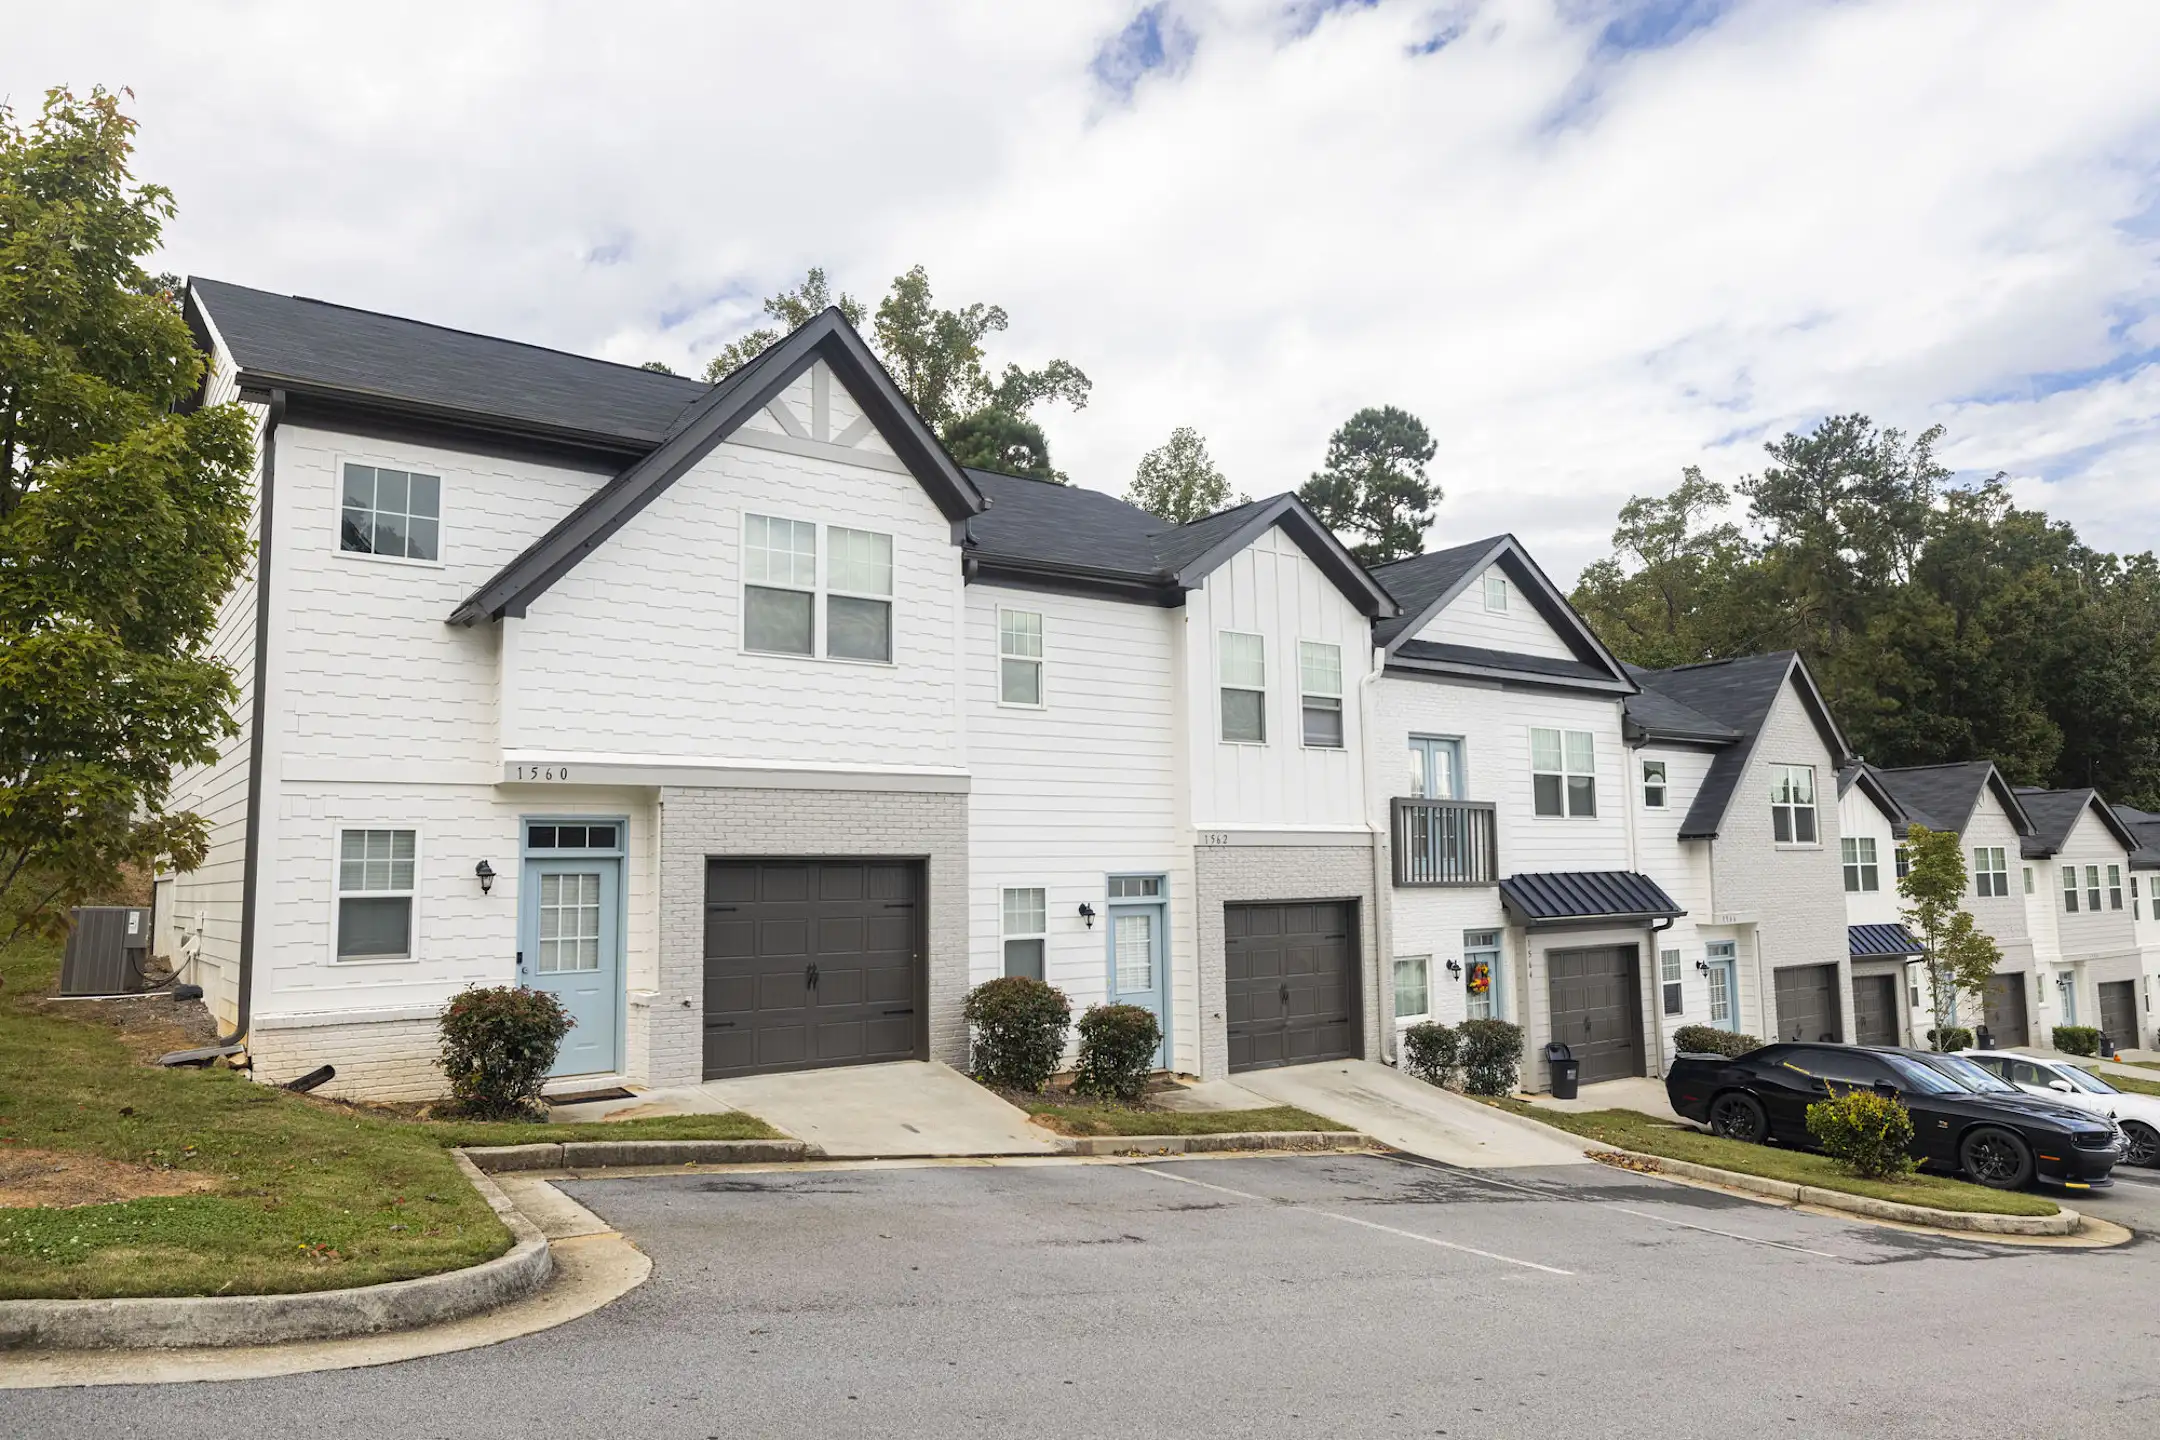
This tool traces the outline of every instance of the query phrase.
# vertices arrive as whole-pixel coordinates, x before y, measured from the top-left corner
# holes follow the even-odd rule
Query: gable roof
[[[2125,805],[2118,804],[2111,807],[2118,818],[2140,842],[2140,848],[2132,853],[2130,863],[2133,869],[2160,869],[2160,815]]]
[[[956,465],[838,309],[829,308],[714,385],[673,420],[658,445],[579,504],[457,607],[448,622],[460,625],[525,613],[529,604],[625,524],[818,360],[823,360],[872,418],[899,458],[949,520],[958,522],[983,510],[985,501],[972,480]]]
[[[1672,696],[1646,687],[1628,698],[1624,707],[1624,723],[1631,739],[1689,744],[1727,745],[1744,737],[1739,729],[1706,715]],[[1630,667],[1630,672],[1642,685],[1645,672]]]
[[[2033,823],[2033,832],[2022,839],[2021,853],[2024,858],[2044,858],[2059,853],[2083,814],[2089,809],[2099,815],[2105,827],[2127,851],[2135,852],[2143,846],[2139,838],[2112,810],[2094,788],[2053,789],[2018,787],[2015,794]]]
[[[1838,790],[1841,800],[1848,791],[1856,786],[1896,828],[1907,824],[1905,812],[1874,769],[1861,761],[1856,761],[1840,769],[1838,776]]]
[[[2013,789],[1989,761],[1969,761],[1936,765],[1890,768],[1869,766],[1903,811],[1907,823],[1933,830],[1964,832],[1984,792],[1993,790],[2020,836],[2033,833],[2033,823]]]
[[[1511,533],[1374,567],[1373,576],[1402,603],[1398,616],[1375,624],[1374,640],[1387,651],[1388,663],[1400,669],[1483,678],[1517,678],[1627,695],[1636,690],[1636,684]],[[1543,657],[1417,639],[1420,632],[1489,568],[1499,565],[1540,616],[1576,657],[1572,664]]]
[[[1735,732],[1735,737],[1714,757],[1679,832],[1680,839],[1708,839],[1717,835],[1772,709],[1788,685],[1795,689],[1838,769],[1851,762],[1851,752],[1801,658],[1791,650],[1762,655],[1652,671],[1630,667],[1629,672],[1642,688]],[[1654,738],[1651,722],[1662,718],[1655,709],[1637,723]]]

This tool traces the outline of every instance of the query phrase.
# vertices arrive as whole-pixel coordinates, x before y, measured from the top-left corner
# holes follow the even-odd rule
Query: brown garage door
[[[1636,947],[1626,946],[1551,951],[1547,953],[1553,1039],[1570,1046],[1580,1066],[1579,1082],[1586,1083],[1644,1074],[1641,1011]]]
[[[1352,901],[1225,905],[1226,1017],[1230,1070],[1238,1071],[1357,1056],[1360,1052],[1358,976],[1355,939],[1356,904]]]
[[[2137,1047],[2138,1039],[2136,981],[2101,982],[2097,987],[2103,1033],[2120,1049]]]
[[[845,859],[713,860],[706,875],[704,1061],[705,1078],[915,1058],[926,1054],[922,1018],[927,1005],[919,918],[921,865],[912,861]]]
[[[1891,975],[1855,976],[1853,980],[1855,1041],[1860,1044],[1894,1046],[1901,1043],[1897,1001],[1898,979]]]
[[[1983,1020],[1996,1047],[2022,1046],[2029,1043],[2027,996],[2024,974],[1999,974],[1990,978],[1984,992]]]
[[[1785,1041],[1839,1041],[1842,1037],[1840,1009],[1837,996],[1838,974],[1836,965],[1814,965],[1776,970],[1774,984],[1778,1039]]]

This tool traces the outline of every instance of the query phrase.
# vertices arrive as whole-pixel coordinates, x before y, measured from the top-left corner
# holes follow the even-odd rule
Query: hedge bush
[[[1941,1030],[1931,1029],[1926,1032],[1926,1038],[1937,1051],[1944,1053],[1974,1048],[1974,1034],[1970,1028],[1959,1026],[1952,1026]]]
[[[1805,1117],[1810,1134],[1823,1151],[1862,1178],[1877,1179],[1896,1177],[1912,1170],[1914,1162],[1909,1150],[1915,1131],[1906,1107],[1893,1097],[1857,1088],[1809,1105]]]
[[[2074,1055],[2090,1057],[2099,1055],[2101,1031],[2096,1027],[2072,1025],[2062,1025],[2052,1028],[2052,1048]]]
[[[575,1023],[553,993],[514,987],[472,987],[455,996],[440,1014],[441,1064],[451,1087],[455,1111],[480,1119],[540,1118],[539,1094],[564,1037]]]
[[[1498,1019],[1471,1019],[1459,1026],[1461,1063],[1463,1067],[1465,1089],[1472,1095],[1505,1096],[1517,1089],[1523,1033],[1519,1026]]]
[[[1676,1049],[1681,1052],[1721,1055],[1730,1058],[1739,1056],[1761,1047],[1762,1043],[1757,1037],[1702,1025],[1689,1025],[1678,1028],[1673,1035]]]
[[[1137,1104],[1144,1094],[1162,1038],[1159,1022],[1152,1012],[1140,1006],[1114,1004],[1091,1007],[1078,1022],[1079,1049],[1073,1089],[1077,1092]]]
[[[970,1066],[976,1078],[992,1086],[1028,1093],[1040,1093],[1062,1058],[1071,1021],[1070,1004],[1062,992],[1042,981],[1027,977],[1005,977],[984,982],[968,992],[962,1013],[971,1035]]]
[[[1401,1040],[1402,1068],[1410,1075],[1437,1086],[1453,1086],[1460,1077],[1462,1038],[1458,1031],[1440,1023],[1428,1021],[1406,1027]]]

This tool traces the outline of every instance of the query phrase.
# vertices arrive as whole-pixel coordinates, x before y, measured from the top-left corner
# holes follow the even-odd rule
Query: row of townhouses
[[[180,777],[174,799],[214,824],[208,864],[158,882],[158,933],[267,1081],[334,1064],[340,1093],[390,1099],[435,1094],[436,1015],[460,988],[517,982],[557,993],[575,1018],[559,1075],[641,1085],[907,1058],[965,1061],[964,993],[995,975],[1040,975],[1074,1000],[1145,1005],[1162,1020],[1165,1067],[1202,1077],[1341,1056],[1393,1060],[1403,1025],[1493,1015],[1524,1026],[1526,1084],[1546,1084],[1545,1043],[1571,1044],[1587,1080],[1661,1070],[1680,1026],[1908,1042],[1929,1023],[1893,892],[1897,836],[1912,822],[1961,830],[1976,856],[1976,907],[2006,953],[1987,1019],[2005,1041],[2075,1018],[2141,1031],[2160,942],[2155,852],[2092,792],[2016,792],[1986,765],[1885,772],[1857,761],[1803,665],[1787,654],[1646,673],[1619,664],[1512,536],[1459,545],[1368,572],[1287,494],[1174,527],[1105,494],[957,467],[838,312],[825,313],[715,386],[302,298],[196,279],[186,309],[210,362],[206,401],[242,400],[260,420],[256,566],[227,602],[214,642],[242,680],[241,733],[218,764]]]

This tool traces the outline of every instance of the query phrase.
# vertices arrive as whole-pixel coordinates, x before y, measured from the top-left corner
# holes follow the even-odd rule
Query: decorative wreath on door
[[[1469,995],[1483,995],[1489,992],[1491,985],[1491,973],[1489,961],[1472,961],[1467,965],[1466,986]]]

